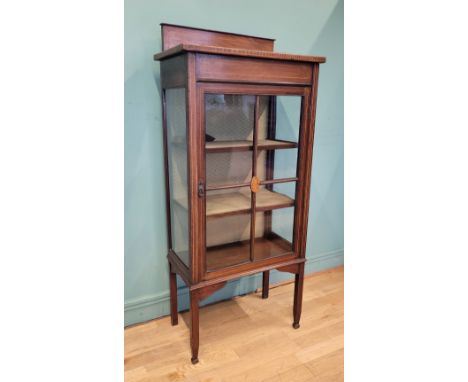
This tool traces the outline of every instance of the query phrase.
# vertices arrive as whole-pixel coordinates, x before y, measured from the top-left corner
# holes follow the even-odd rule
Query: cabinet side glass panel
[[[187,151],[186,118],[186,92],[185,88],[165,89],[166,116],[167,136],[168,166],[170,197],[171,234],[172,238],[171,248],[183,262],[185,265],[189,266],[189,231],[188,196]]]

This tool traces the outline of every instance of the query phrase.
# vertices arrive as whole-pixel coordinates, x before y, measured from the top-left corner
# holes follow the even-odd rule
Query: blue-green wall
[[[334,0],[239,0],[235,1],[201,0],[188,1],[176,0],[125,0],[125,321],[126,325],[144,321],[169,313],[166,228],[165,215],[159,63],[153,62],[152,55],[161,50],[160,23],[164,22],[276,38],[275,50],[281,52],[322,55],[327,56],[327,63],[321,66],[314,152],[310,215],[308,231],[307,262],[306,272],[312,272],[343,264],[343,2]],[[251,276],[231,283],[208,299],[207,303],[251,291],[260,285],[261,276]],[[179,309],[188,309],[188,295],[183,283],[179,279]],[[272,282],[290,278],[289,274],[273,272]]]

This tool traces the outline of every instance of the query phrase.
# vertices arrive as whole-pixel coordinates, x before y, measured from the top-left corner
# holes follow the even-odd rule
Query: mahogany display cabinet
[[[319,66],[326,61],[324,57],[277,53],[273,51],[274,40],[270,39],[167,24],[161,24],[163,51],[153,57],[160,61],[165,159],[170,285],[171,323],[177,326],[178,318],[176,273],[187,283],[190,295],[190,319],[192,363],[198,363],[199,335],[199,303],[224,286],[227,281],[263,272],[262,298],[268,298],[269,272],[274,269],[295,274],[293,313],[293,328],[299,328],[302,300],[312,158]]]

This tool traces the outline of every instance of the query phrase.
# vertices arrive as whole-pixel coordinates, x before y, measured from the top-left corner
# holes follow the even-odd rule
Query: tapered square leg
[[[191,342],[191,346],[192,356],[191,361],[193,365],[199,362],[198,358],[199,342],[199,297],[197,291],[190,291],[190,323],[191,337],[190,335]]]
[[[304,264],[299,265],[299,272],[295,276],[294,302],[293,310],[293,314],[294,320],[292,325],[294,329],[298,329],[300,327],[300,323],[299,325],[302,309],[303,288],[304,276]]]
[[[269,295],[269,271],[264,271],[263,274],[263,278],[262,293],[262,297],[263,299],[267,299]]]
[[[170,289],[170,306],[171,320],[171,324],[174,326],[178,324],[178,305],[177,288],[176,273],[172,272],[171,268],[171,264],[169,267]]]

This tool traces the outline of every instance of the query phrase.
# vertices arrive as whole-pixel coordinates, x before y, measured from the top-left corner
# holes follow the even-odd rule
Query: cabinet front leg
[[[299,322],[300,320],[302,309],[303,288],[304,276],[304,262],[299,267],[299,272],[295,276],[294,304],[293,309],[293,315],[294,319],[292,327],[297,330],[300,326]]]
[[[262,293],[262,297],[263,299],[267,299],[269,295],[269,271],[264,271],[263,274],[263,278]]]
[[[191,326],[190,325],[191,333],[191,346],[192,356],[191,361],[193,365],[199,362],[198,358],[199,342],[199,300],[198,291],[190,291],[190,314],[191,318],[190,322]]]
[[[174,326],[178,324],[178,303],[177,288],[176,273],[172,272],[171,265],[169,265],[170,291],[170,306],[171,320],[171,324]]]

